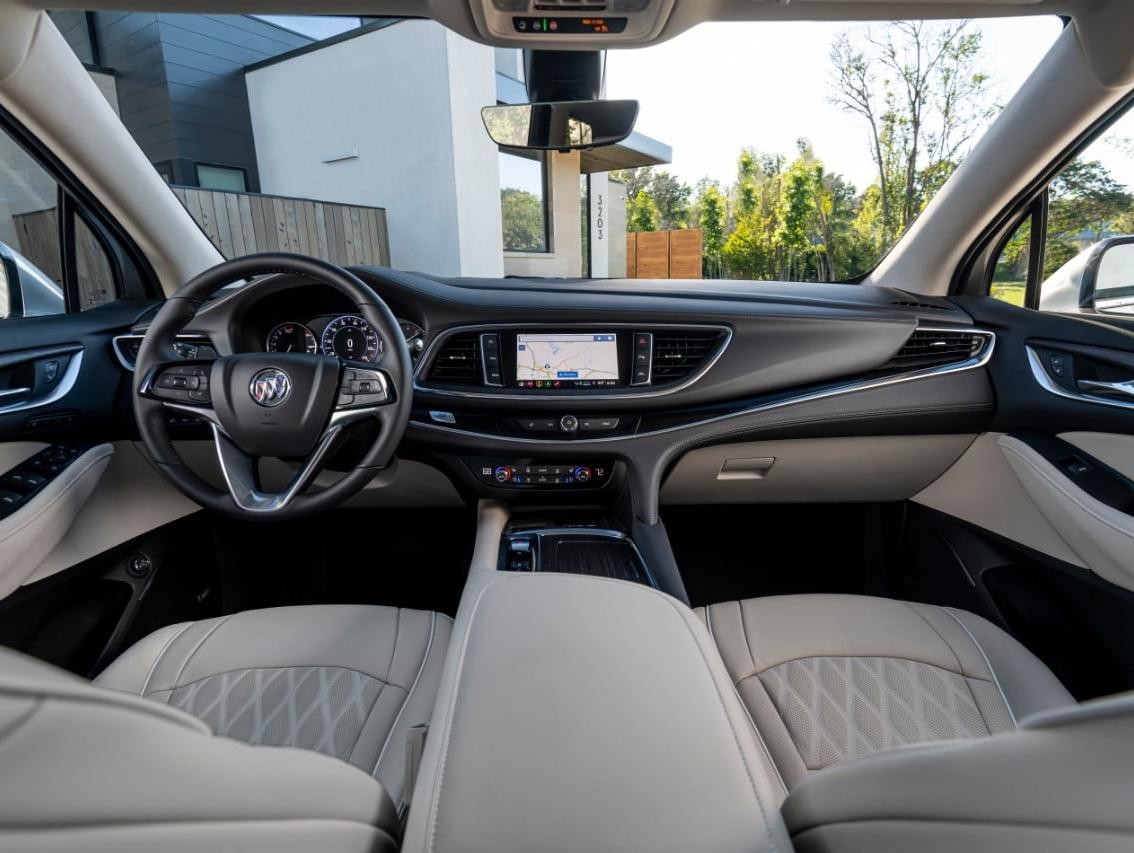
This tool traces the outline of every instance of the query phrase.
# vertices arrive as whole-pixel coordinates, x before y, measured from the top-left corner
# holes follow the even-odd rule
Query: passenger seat
[[[1032,714],[1075,705],[1072,697],[1051,672],[1018,642],[983,618],[964,611],[873,597],[823,594],[769,597],[712,605],[701,612],[736,687],[781,776],[786,795],[813,773],[847,758],[866,755],[893,747],[981,737],[1016,730],[1019,721]]]

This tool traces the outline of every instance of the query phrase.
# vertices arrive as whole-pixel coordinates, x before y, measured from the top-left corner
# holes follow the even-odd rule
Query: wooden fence
[[[370,264],[389,266],[389,245],[385,209],[258,194],[215,191],[180,186],[171,188],[191,215],[222,254],[229,258],[264,251],[284,251],[310,255],[341,265]]]
[[[273,196],[172,187],[175,194],[226,259],[263,251],[283,251],[315,256],[342,266],[368,264],[389,266],[389,249],[385,209]],[[56,208],[12,215],[21,254],[56,282],[62,282],[60,245]],[[80,300],[84,308],[107,301],[114,279],[106,257],[94,234],[81,222],[76,229],[76,258]]]
[[[700,229],[684,229],[686,230],[651,232],[632,232],[627,234],[627,277],[649,279],[698,279],[702,277],[702,233]]]

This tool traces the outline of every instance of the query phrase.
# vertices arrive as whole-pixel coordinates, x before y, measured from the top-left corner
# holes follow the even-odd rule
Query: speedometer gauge
[[[323,354],[349,360],[377,361],[383,350],[382,340],[370,324],[361,317],[354,315],[344,315],[333,320],[325,329],[322,336],[321,347]]]
[[[269,332],[266,343],[266,348],[268,352],[316,354],[317,350],[317,343],[315,337],[308,327],[300,323],[286,322],[278,325]]]

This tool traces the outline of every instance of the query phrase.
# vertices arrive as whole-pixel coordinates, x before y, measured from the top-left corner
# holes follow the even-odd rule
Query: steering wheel
[[[192,279],[167,300],[150,325],[142,342],[135,366],[134,411],[142,441],[159,470],[184,494],[206,508],[237,518],[285,519],[334,507],[362,489],[392,459],[409,419],[412,396],[412,361],[395,316],[371,288],[350,272],[318,259],[286,253],[262,253],[223,262]],[[334,288],[346,295],[386,343],[379,365],[311,354],[242,353],[205,361],[181,360],[174,346],[177,334],[187,326],[208,297],[237,280],[272,274],[302,276]],[[167,432],[167,417],[172,413],[198,416],[210,425],[227,491],[218,490],[198,477],[177,454]],[[376,439],[356,467],[319,492],[306,492],[349,425],[375,419],[380,426]],[[260,486],[257,463],[260,456],[302,460],[297,474],[281,493],[264,492]]]

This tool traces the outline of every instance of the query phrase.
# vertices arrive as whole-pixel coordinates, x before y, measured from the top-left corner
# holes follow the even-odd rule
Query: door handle
[[[1134,379],[1118,382],[1114,382],[1091,380],[1081,380],[1077,382],[1077,387],[1083,392],[1134,399]]]

